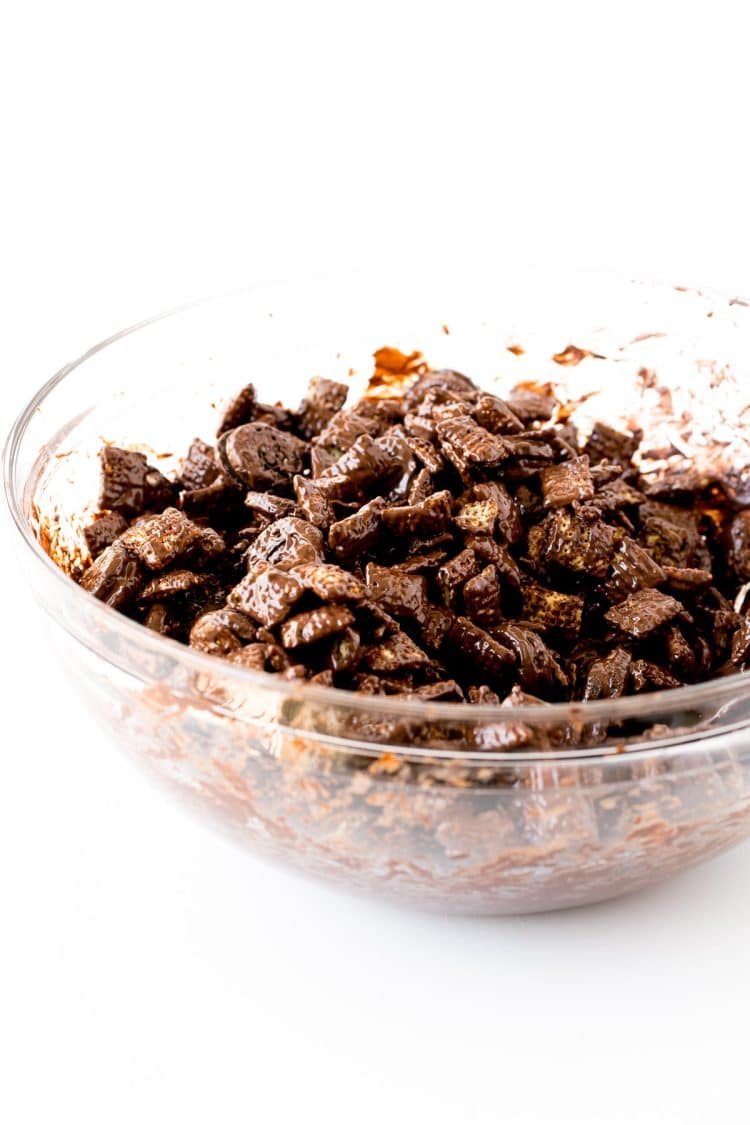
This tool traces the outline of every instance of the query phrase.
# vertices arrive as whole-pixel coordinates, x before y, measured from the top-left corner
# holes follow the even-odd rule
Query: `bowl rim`
[[[6,437],[2,451],[3,491],[13,523],[36,565],[58,584],[62,594],[102,623],[153,656],[168,656],[198,673],[207,673],[297,703],[308,702],[327,708],[372,712],[374,708],[385,717],[476,725],[521,721],[529,727],[549,727],[565,723],[586,724],[604,720],[611,722],[688,710],[707,703],[717,715],[724,704],[750,693],[750,670],[695,684],[616,699],[531,704],[520,706],[424,701],[417,697],[373,696],[301,681],[285,680],[272,673],[255,671],[194,649],[181,642],[157,634],[92,597],[55,564],[35,536],[22,508],[22,491],[15,488],[16,459],[33,416],[56,387],[90,359],[129,336],[166,320],[222,301],[310,284],[314,279],[393,275],[390,268],[304,274],[291,279],[270,279],[181,304],[135,322],[96,343],[51,376],[19,411]],[[626,737],[612,745],[544,751],[532,748],[520,751],[450,750],[450,759],[468,763],[545,762],[584,758],[589,765],[610,756],[655,751],[678,742],[682,747],[733,728],[732,724],[704,730],[700,738],[676,734],[629,745]],[[654,290],[666,289],[750,308],[750,301],[710,287],[680,284],[648,275],[639,277],[611,270],[543,265],[524,268],[562,276],[606,277],[627,285],[644,285]],[[444,756],[437,748],[382,743],[376,749],[397,756]],[[138,670],[130,662],[97,652],[97,656],[148,684],[160,683],[159,677]],[[81,642],[87,642],[68,622],[49,610],[55,622]],[[361,745],[356,738],[341,738],[342,750]],[[238,720],[242,716],[216,703],[216,709]],[[301,736],[324,737],[321,733],[299,728]]]

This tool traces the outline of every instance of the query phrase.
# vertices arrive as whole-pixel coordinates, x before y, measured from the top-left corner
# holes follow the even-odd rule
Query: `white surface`
[[[525,5],[492,25],[485,5],[271,5],[88,5],[17,5],[0,38],[5,168],[1,189],[2,424],[48,374],[99,337],[161,307],[253,279],[334,265],[438,256],[444,247],[505,257],[513,253],[659,274],[750,293],[750,233],[746,163],[746,40],[727,5],[652,5]],[[2,606],[4,731],[0,791],[0,1119],[12,1123],[328,1122],[679,1123],[746,1120],[750,846],[652,891],[600,908],[518,920],[445,919],[364,903],[264,866],[196,826],[130,769],[66,695],[27,597],[21,590]],[[2,525],[0,568],[14,579]]]

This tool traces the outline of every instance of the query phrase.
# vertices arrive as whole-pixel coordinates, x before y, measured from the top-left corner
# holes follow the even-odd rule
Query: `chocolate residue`
[[[416,351],[406,355],[396,348],[390,347],[381,347],[374,352],[375,367],[367,386],[367,396],[378,397],[378,392],[385,390],[390,393],[404,391],[418,374],[427,369],[421,352]]]

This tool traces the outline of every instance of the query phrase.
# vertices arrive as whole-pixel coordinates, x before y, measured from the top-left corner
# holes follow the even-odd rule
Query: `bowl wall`
[[[221,715],[195,695],[176,693],[159,681],[145,687],[56,628],[60,660],[108,737],[186,806],[254,852],[346,886],[436,911],[478,914],[518,914],[592,903],[641,888],[715,855],[750,836],[750,739],[746,728],[679,748],[591,761],[518,762],[502,767],[462,766],[461,759],[406,761],[388,753],[375,757],[347,753],[318,737],[280,728],[273,719]]]

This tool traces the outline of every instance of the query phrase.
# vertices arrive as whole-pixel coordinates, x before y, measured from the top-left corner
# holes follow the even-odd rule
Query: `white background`
[[[111,4],[70,2],[16,4],[0,26],[0,287],[2,428],[44,378],[95,340],[162,307],[255,280],[320,269],[461,255],[575,262],[750,292],[747,39],[737,7],[719,4],[397,4]],[[8,550],[5,522],[0,547],[3,582],[13,584],[1,611],[4,721],[0,783],[0,1120],[15,1123],[328,1122],[681,1123],[746,1121],[750,845],[636,898],[592,909],[516,920],[446,919],[365,903],[264,866],[198,827],[130,770],[66,694]]]

